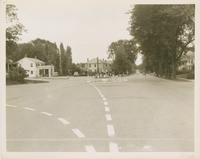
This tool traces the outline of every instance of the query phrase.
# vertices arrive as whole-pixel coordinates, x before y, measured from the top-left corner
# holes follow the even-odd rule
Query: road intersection
[[[126,77],[116,77],[105,79],[95,79],[91,77],[71,77],[68,79],[52,79],[47,83],[20,85],[7,86],[7,151],[54,152],[112,152],[169,151],[193,151],[194,113],[194,83],[186,81],[173,81],[165,80],[150,76],[145,77],[139,73],[135,75]]]

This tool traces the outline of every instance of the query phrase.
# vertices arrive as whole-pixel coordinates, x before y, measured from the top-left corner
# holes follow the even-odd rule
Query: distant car
[[[78,72],[74,72],[74,76],[79,76],[79,73]]]

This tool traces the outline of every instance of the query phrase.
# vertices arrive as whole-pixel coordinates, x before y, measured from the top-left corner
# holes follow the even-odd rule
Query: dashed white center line
[[[34,111],[35,111],[35,109],[28,107],[24,107],[25,110]]]
[[[42,112],[40,113],[48,116],[52,116],[52,114],[47,112]]]
[[[104,105],[108,105],[108,102],[106,101],[104,101]]]
[[[113,142],[110,142],[109,147],[110,152],[119,152],[119,149],[117,144]]]
[[[112,119],[111,115],[110,114],[106,114],[105,116],[107,121],[111,121]]]
[[[71,123],[63,118],[57,118],[62,124],[67,125]]]
[[[96,152],[95,148],[91,145],[86,145],[85,148],[86,152],[91,152],[89,153],[93,152]]]
[[[79,129],[75,128],[76,129],[72,129],[73,133],[78,137],[80,138],[84,138],[85,136]]]
[[[102,100],[104,101],[108,100],[104,97],[102,97]]]
[[[150,145],[145,145],[143,148],[144,151],[152,151],[152,146]]]
[[[110,108],[109,107],[105,107],[105,111],[108,112],[110,111]]]
[[[103,94],[99,94],[101,98],[105,98]]]
[[[107,132],[109,137],[113,137],[115,135],[115,131],[113,125],[107,125]]]
[[[18,106],[12,105],[5,105],[8,107],[16,108]]]

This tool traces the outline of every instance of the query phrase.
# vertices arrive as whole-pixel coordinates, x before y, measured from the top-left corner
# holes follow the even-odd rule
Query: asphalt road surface
[[[7,119],[6,123],[7,127],[7,151],[32,152],[145,152],[153,151],[160,152],[173,152],[182,151],[187,152],[194,151],[194,83],[190,81],[173,81],[161,79],[147,75],[146,77],[140,74],[126,77],[116,77],[104,79],[95,79],[91,77],[69,77],[69,79],[50,79],[48,83],[28,84],[7,86],[7,100],[6,111]]]

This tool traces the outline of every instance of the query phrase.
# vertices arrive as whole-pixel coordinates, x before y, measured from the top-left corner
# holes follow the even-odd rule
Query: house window
[[[91,64],[89,64],[89,67],[91,67]]]
[[[33,71],[31,71],[31,74],[33,74]]]
[[[94,67],[96,67],[96,64],[94,64]]]
[[[33,67],[33,63],[31,63],[30,66]]]

